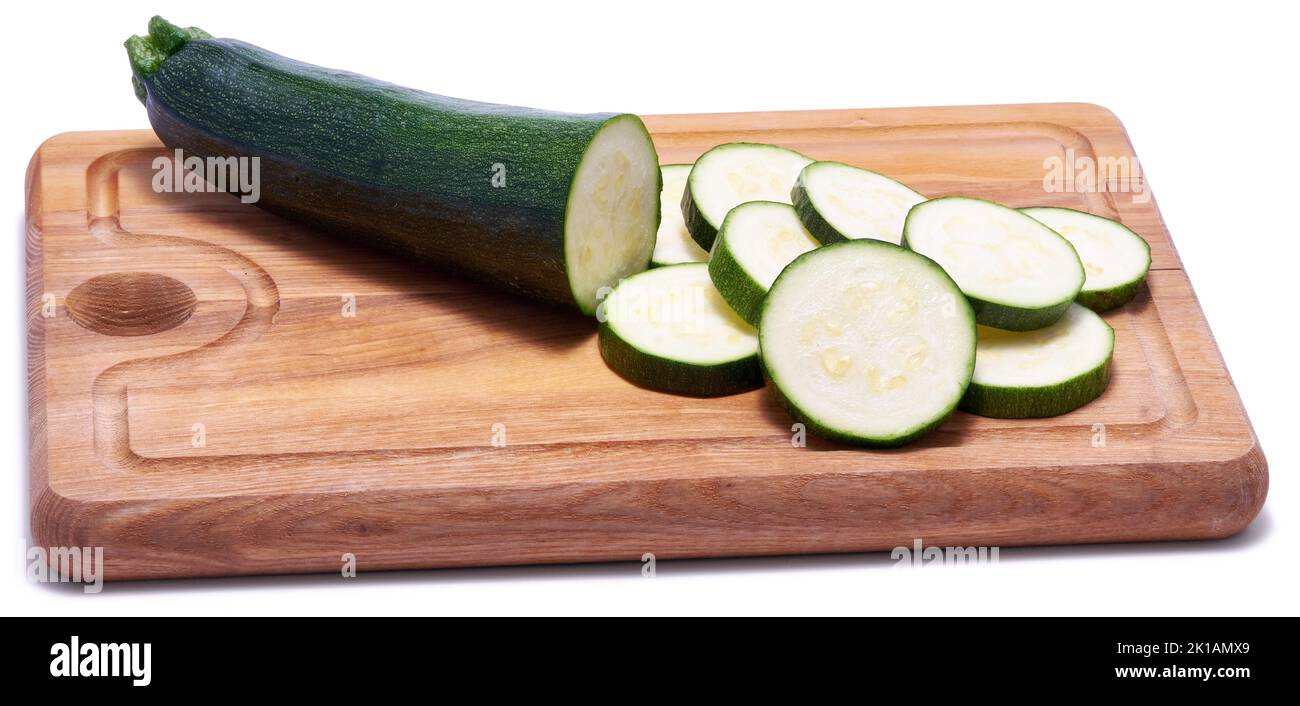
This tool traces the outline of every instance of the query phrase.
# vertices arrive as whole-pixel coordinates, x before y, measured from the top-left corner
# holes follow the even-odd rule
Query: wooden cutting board
[[[1119,218],[1151,242],[1153,269],[1136,302],[1105,316],[1117,332],[1113,381],[1103,398],[1073,413],[1043,420],[991,420],[959,413],[920,443],[894,451],[861,450],[809,438],[805,448],[792,444],[791,422],[764,390],[720,399],[690,399],[635,388],[606,369],[597,350],[594,322],[343,244],[219,194],[153,193],[151,161],[164,150],[149,131],[68,133],[49,139],[34,155],[26,181],[32,520],[34,545],[103,547],[108,579],[341,570],[344,554],[354,554],[359,570],[584,561],[883,550],[902,545],[993,546],[1214,538],[1234,534],[1256,517],[1267,492],[1267,465],[1154,202],[1133,193],[1146,187],[1138,174],[1110,178],[1107,191],[1050,193],[1043,183],[1051,162],[1135,156],[1120,122],[1104,108],[1081,104],[1036,105],[661,116],[647,118],[663,163],[689,162],[716,143],[742,140],[780,144],[818,158],[859,164],[898,178],[928,195],[968,194],[1016,206],[1061,205]]]

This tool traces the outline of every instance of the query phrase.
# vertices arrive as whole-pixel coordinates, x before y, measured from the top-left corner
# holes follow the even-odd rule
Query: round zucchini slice
[[[807,165],[800,174],[792,192],[792,202],[805,226],[820,242],[828,244],[848,239],[870,238],[898,244],[901,240],[904,221],[911,208],[926,200],[924,196],[899,182],[872,171],[837,162],[824,161]]]
[[[1028,215],[1052,228],[1069,241],[1081,259],[1087,278],[1075,301],[1095,311],[1101,312],[1121,306],[1134,298],[1149,269],[1151,261],[1149,245],[1141,236],[1119,222],[1077,210],[1055,207],[1037,207],[1020,209]]]
[[[727,306],[711,282],[705,263],[686,263],[655,268],[621,281],[605,298],[598,311],[600,352],[609,367],[632,383],[654,390],[694,396],[716,396],[732,394],[763,386],[758,360],[756,332]]]
[[[1099,315],[1081,305],[1073,304],[1056,324],[1030,332],[1014,332],[979,326],[974,377],[960,405],[961,410],[986,417],[1025,418],[1056,416],[1077,409],[1100,396],[1108,385],[1114,344],[1114,331]]]
[[[771,285],[784,268],[800,255],[821,245],[804,227],[791,205],[766,201],[755,201],[741,204],[729,212],[716,239],[708,266],[713,283],[726,302],[747,322],[757,326],[762,303]]]
[[[973,310],[952,279],[934,261],[895,245],[864,238],[832,244],[801,255],[781,273],[765,299],[758,332],[763,370],[778,401],[798,420],[819,436],[866,446],[890,447],[907,443],[935,428],[952,412],[967,389],[975,362],[976,335]]]
[[[1044,224],[1016,210],[992,202],[964,197],[944,197],[920,203],[909,212],[904,227],[903,245],[933,259],[949,273],[970,300],[980,324],[1008,330],[1025,331],[1052,325],[1062,316],[1082,288],[1085,276],[1082,264],[1070,243]]]

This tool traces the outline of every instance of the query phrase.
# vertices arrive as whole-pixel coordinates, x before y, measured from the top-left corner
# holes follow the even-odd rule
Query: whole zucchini
[[[200,158],[259,157],[260,207],[342,236],[384,248],[407,258],[431,262],[543,300],[570,304],[591,315],[604,288],[649,266],[659,220],[660,171],[654,146],[640,118],[630,114],[569,114],[463,100],[431,94],[291,60],[240,41],[215,38],[196,28],[180,28],[155,16],[147,34],[126,41],[136,93],[146,107],[152,126],[164,144]]]

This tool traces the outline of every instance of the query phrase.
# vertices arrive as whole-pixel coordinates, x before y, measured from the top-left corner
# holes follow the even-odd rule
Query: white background
[[[1270,462],[1271,486],[1264,513],[1242,535],[1219,542],[1003,550],[998,566],[893,569],[887,554],[658,563],[656,579],[643,579],[638,564],[364,574],[348,581],[332,576],[178,581],[113,585],[90,597],[73,587],[27,584],[20,551],[27,536],[22,225],[24,168],[41,140],[61,131],[149,127],[133,94],[121,41],[142,30],[159,2],[8,3],[4,12],[4,131],[0,186],[11,242],[3,247],[3,384],[2,438],[5,483],[0,493],[0,608],[4,613],[75,615],[123,614],[696,613],[1037,614],[1295,614],[1300,490],[1293,473],[1299,450],[1295,429],[1297,200],[1296,15],[1278,3],[1237,2],[1198,9],[1190,3],[788,2],[784,3],[618,2],[304,3],[299,10],[278,2],[165,3],[169,19],[254,43],[293,57],[448,95],[552,109],[654,113],[1070,101],[1105,104],[1123,119]]]

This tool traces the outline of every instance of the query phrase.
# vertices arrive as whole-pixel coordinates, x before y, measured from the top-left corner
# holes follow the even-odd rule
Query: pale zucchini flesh
[[[976,335],[973,310],[952,279],[934,261],[895,245],[869,238],[831,244],[800,256],[781,273],[765,299],[758,331],[763,370],[778,401],[800,422],[820,436],[861,445],[887,447],[902,445],[934,429],[954,410],[969,384],[975,362]]]
[[[741,203],[764,200],[789,203],[793,186],[801,170],[813,160],[797,152],[772,145],[752,143],[728,143],[712,148],[697,160],[690,174],[682,202],[682,211],[686,225],[694,240],[705,250],[711,250],[715,238],[728,212]]]
[[[1087,276],[1076,301],[1094,311],[1101,312],[1120,306],[1133,299],[1146,276],[1151,262],[1149,245],[1141,236],[1119,222],[1077,210],[1055,207],[1037,207],[1020,209],[1028,215],[1052,228],[1069,241],[1078,254]]]
[[[609,368],[633,383],[653,390],[699,396],[729,395],[763,386],[757,356],[757,332],[730,309],[713,287],[705,263],[686,263],[655,268],[621,281],[600,305],[599,348]]]
[[[725,301],[747,322],[757,326],[763,300],[772,284],[784,268],[799,255],[818,247],[820,243],[804,227],[791,205],[766,201],[753,201],[736,206],[727,214],[713,248],[708,267],[713,283]]]
[[[594,313],[598,304],[598,294],[623,278],[647,269],[653,251],[660,213],[657,193],[661,179],[656,151],[640,120],[616,118],[607,122],[593,138],[578,166],[570,189],[564,223],[565,268],[574,299],[584,313]]]
[[[692,165],[686,164],[673,164],[661,166],[663,185],[660,199],[661,207],[661,217],[651,262],[652,267],[691,262],[707,262],[710,254],[695,242],[686,228],[681,207],[682,197]]]
[[[901,241],[904,221],[911,208],[926,200],[924,196],[899,182],[872,171],[837,162],[824,161],[810,164],[801,171],[792,193],[792,202],[805,226],[820,242],[827,244],[847,239],[871,238],[897,244]]]
[[[1032,331],[1014,332],[979,326],[974,376],[960,406],[962,410],[982,416],[1002,418],[1025,418],[1055,416],[1077,409],[1100,396],[1109,382],[1115,332],[1099,315],[1082,305],[1073,304],[1056,324]]]
[[[1008,330],[1025,331],[1052,325],[1063,315],[1083,286],[1085,275],[1080,259],[1071,244],[1046,225],[1016,210],[988,201],[965,197],[946,197],[923,202],[911,209],[904,224],[903,245],[936,261],[957,283],[970,300],[980,324]]]

